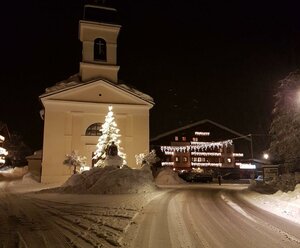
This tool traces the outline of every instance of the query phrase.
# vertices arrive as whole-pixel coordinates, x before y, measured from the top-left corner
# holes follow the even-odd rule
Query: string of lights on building
[[[181,168],[189,165],[191,168],[212,167],[222,167],[231,168],[238,167],[241,169],[255,169],[255,165],[250,163],[243,163],[234,159],[239,158],[245,157],[243,153],[235,153],[232,140],[205,142],[198,141],[198,138],[196,137],[191,138],[191,141],[187,141],[185,137],[182,137],[182,141],[180,143],[178,136],[175,136],[175,143],[168,146],[161,146],[161,150],[165,155],[169,156],[168,161],[164,161],[160,164],[163,166],[175,167],[173,169],[177,167]],[[209,136],[211,132],[195,132],[194,135],[197,136]],[[189,142],[189,144],[185,143]]]
[[[225,140],[227,141],[211,142],[196,142],[192,141],[191,144],[192,145],[178,146],[161,146],[161,151],[164,152],[185,152],[196,151],[196,152],[205,150],[210,149],[218,149],[232,145],[232,140]]]

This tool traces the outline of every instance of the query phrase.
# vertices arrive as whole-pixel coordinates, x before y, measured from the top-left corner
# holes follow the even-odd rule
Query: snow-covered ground
[[[273,194],[262,194],[252,191],[248,190],[242,194],[243,198],[252,204],[257,206],[267,211],[275,214],[294,222],[300,224],[300,184],[298,184],[294,191],[290,191],[286,193],[281,191],[280,190]]]
[[[67,247],[71,245],[75,247],[106,247],[127,246],[126,242],[134,238],[134,233],[131,233],[132,227],[137,226],[136,217],[143,213],[144,208],[155,199],[164,199],[164,194],[170,192],[169,185],[177,189],[196,189],[200,185],[189,185],[178,179],[176,174],[169,170],[162,171],[155,181],[161,186],[156,188],[151,178],[151,173],[148,169],[138,170],[109,168],[96,169],[81,176],[77,175],[73,176],[63,185],[45,185],[35,182],[28,173],[22,180],[6,181],[0,182],[0,213],[2,228],[0,232],[0,244],[6,246],[13,245],[25,248],[32,240],[41,247],[46,247],[50,245],[57,247]],[[286,193],[280,192],[270,195],[265,195],[245,189],[239,192],[245,200],[265,210],[300,224],[300,185],[298,184],[295,191]],[[242,187],[237,185],[200,184],[201,189],[236,189]],[[19,170],[10,171],[10,178],[17,178],[21,175]],[[227,204],[230,200],[225,193],[221,199],[230,207],[235,204]],[[39,192],[39,190],[48,188],[52,190]],[[15,234],[8,235],[11,231]]]

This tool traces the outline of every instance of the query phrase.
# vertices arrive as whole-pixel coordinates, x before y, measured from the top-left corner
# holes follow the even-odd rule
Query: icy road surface
[[[175,247],[188,248],[208,247],[217,248],[222,247],[235,248],[260,247],[272,248],[282,247],[286,248],[300,247],[300,226],[255,207],[239,197],[243,187],[236,185],[183,185],[146,194],[98,195],[85,195],[49,193],[45,194],[35,193],[22,193],[21,191],[29,186],[23,186],[17,190],[8,187],[4,182],[0,188],[0,248],[9,248],[13,247],[26,248],[52,248],[69,247],[88,248],[92,247],[111,248],[115,247],[138,248],[162,248]]]
[[[138,248],[178,248],[197,248],[204,247],[219,248],[223,247],[230,248],[258,248],[262,247],[271,248],[283,247],[285,248],[300,247],[300,225],[293,223],[255,207],[246,202],[238,196],[242,186],[196,185],[190,186],[177,186],[181,189],[174,189],[155,199],[149,204],[135,220],[138,225],[131,225],[127,236],[124,241],[127,242],[127,247]]]

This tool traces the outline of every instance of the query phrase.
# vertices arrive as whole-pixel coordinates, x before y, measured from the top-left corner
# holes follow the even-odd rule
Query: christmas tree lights
[[[113,141],[116,146],[117,146],[118,150],[118,154],[122,159],[123,157],[123,164],[127,163],[126,162],[125,160],[126,156],[122,151],[124,149],[120,146],[121,140],[119,139],[121,136],[119,133],[120,131],[115,120],[114,114],[112,110],[112,106],[108,106],[108,112],[105,118],[105,122],[103,124],[100,130],[102,134],[99,138],[98,141],[97,148],[94,155],[93,159],[97,159],[98,160],[95,166],[98,166],[103,167],[104,165],[104,161],[106,157],[106,153],[108,146],[112,144]]]
[[[0,147],[0,164],[4,164],[5,162],[5,156],[9,155],[8,154],[7,150],[5,148],[1,147]],[[0,135],[0,144],[4,142],[5,140],[5,138],[4,137]]]

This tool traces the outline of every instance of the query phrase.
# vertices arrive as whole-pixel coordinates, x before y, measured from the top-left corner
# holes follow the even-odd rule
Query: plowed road
[[[283,247],[285,248],[300,247],[300,226],[262,210],[250,204],[239,197],[239,189],[225,187],[216,185],[213,187],[195,187],[180,189],[173,189],[153,200],[142,212],[135,220],[138,225],[132,225],[128,232],[135,235],[127,239],[127,246],[135,248],[145,248],[149,247],[154,248],[196,248],[205,247],[218,248],[222,247],[231,248],[257,248],[261,247],[272,248]]]

